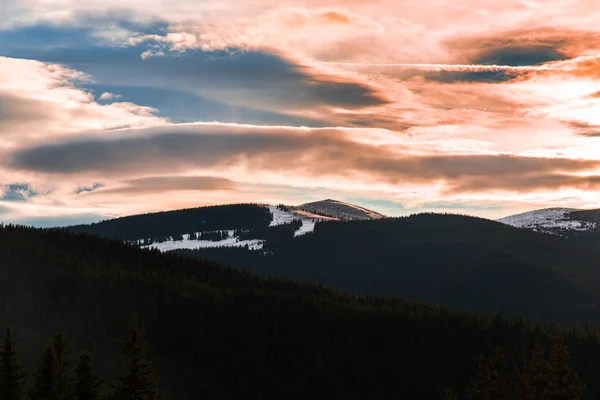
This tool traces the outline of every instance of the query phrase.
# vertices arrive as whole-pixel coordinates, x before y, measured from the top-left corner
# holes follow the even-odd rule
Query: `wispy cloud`
[[[369,198],[389,205],[402,204],[397,213],[437,204],[495,217],[509,212],[486,204],[502,204],[514,211],[553,205],[599,207],[600,144],[600,31],[597,24],[600,14],[595,1],[457,0],[426,0],[418,4],[388,0],[298,0],[242,2],[227,0],[161,2],[155,1],[7,0],[0,31],[0,87],[0,186],[14,200],[16,191],[5,189],[18,181],[36,193],[14,201],[0,200],[3,218],[38,218],[45,215],[114,215],[198,204],[198,190],[204,203],[232,201],[294,201],[329,191],[345,198]]]

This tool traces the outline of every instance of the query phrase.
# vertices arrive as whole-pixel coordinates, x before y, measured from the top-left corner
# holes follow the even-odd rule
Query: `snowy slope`
[[[234,230],[228,231],[229,237],[220,241],[202,240],[194,240],[189,238],[190,234],[183,234],[183,240],[173,240],[172,237],[162,243],[158,242],[148,245],[144,245],[142,240],[137,242],[143,248],[157,249],[163,252],[179,249],[192,249],[218,247],[243,247],[248,245],[249,249],[254,250],[262,249],[264,242],[263,240],[240,240],[236,237],[233,236]]]
[[[331,199],[303,204],[297,207],[298,209],[325,216],[336,218],[342,220],[365,220],[386,218],[386,216],[380,213],[355,205]]]
[[[549,208],[547,209],[536,210],[502,218],[497,221],[516,227],[560,235],[567,231],[590,231],[596,229],[597,224],[581,218],[581,210],[566,208]]]
[[[295,220],[302,220],[302,225],[294,234],[294,236],[299,236],[313,232],[317,221],[324,220],[335,220],[335,218],[328,218],[300,210],[295,209],[295,207],[290,207],[286,210],[283,210],[275,206],[268,206],[273,216],[273,219],[269,226],[275,226],[290,223]]]
[[[317,223],[324,221],[339,220],[372,219],[384,218],[386,216],[359,206],[329,199],[323,201],[305,204],[297,207],[293,206],[267,206],[272,216],[269,228],[290,223],[299,219],[303,223],[294,233],[294,238],[313,232]],[[219,241],[195,239],[191,239],[189,234],[182,234],[183,240],[176,240],[172,237],[163,238],[161,242],[145,243],[141,239],[133,242],[144,248],[157,249],[161,251],[168,251],[180,249],[192,249],[222,247],[243,247],[247,245],[250,250],[262,250],[266,240],[255,239],[241,240],[235,234],[235,229],[227,231],[214,231],[221,233],[227,233],[226,238]]]
[[[273,218],[269,226],[276,226],[285,224],[290,223],[294,220],[299,218],[294,215],[293,213],[286,210],[281,209],[276,206],[268,206],[269,209],[273,217]]]

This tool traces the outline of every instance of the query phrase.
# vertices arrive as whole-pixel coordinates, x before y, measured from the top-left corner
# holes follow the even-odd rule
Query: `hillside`
[[[184,251],[180,253],[214,259],[265,274],[290,277],[301,280],[318,281],[346,290],[362,293],[410,297],[449,306],[530,317],[542,321],[583,322],[600,324],[600,251],[582,246],[562,238],[515,228],[489,220],[453,215],[422,214],[409,217],[355,222],[324,222],[317,225],[313,234],[291,240],[283,239],[267,242],[261,253],[237,249],[207,249],[199,251]]]
[[[8,227],[0,227],[0,324],[12,323],[28,370],[32,370],[35,357],[48,336],[61,329],[73,343],[75,352],[84,349],[96,355],[94,362],[105,377],[112,377],[120,364],[112,338],[119,335],[132,312],[136,312],[146,324],[150,355],[155,362],[168,399],[345,399],[439,399],[447,386],[459,390],[469,384],[479,353],[488,353],[497,343],[504,346],[508,356],[518,361],[532,342],[535,330],[547,339],[543,329],[518,321],[447,310],[411,301],[347,295],[312,284],[300,284],[285,280],[263,278],[207,262],[144,250],[111,240],[59,231]],[[592,398],[600,393],[596,378],[600,370],[600,343],[597,331],[572,331],[567,333],[567,342],[573,353],[573,363],[588,386],[588,395]]]
[[[582,245],[594,247],[600,247],[600,210],[596,209],[585,210],[565,208],[549,208],[545,209],[535,210],[502,218],[497,221],[499,222],[520,228],[532,230],[543,233],[550,234],[567,238]]]
[[[106,237],[127,241],[136,241],[151,238],[156,241],[184,234],[222,230],[244,230],[265,228],[269,226],[273,218],[268,207],[254,204],[234,204],[228,205],[211,206],[127,216],[91,224],[71,226],[66,229],[78,233],[91,233]]]
[[[334,220],[356,220],[384,218],[385,216],[362,207],[333,200],[326,200],[299,206],[251,204],[236,204],[193,208],[128,216],[94,223],[67,227],[69,231],[80,233],[90,233],[138,244],[146,248],[155,248],[162,251],[217,247],[248,247],[255,250],[262,249],[265,240],[281,235],[294,237],[313,232],[315,226],[318,222]]]
[[[341,220],[366,220],[386,218],[386,216],[380,213],[367,209],[363,207],[331,199],[327,199],[321,201],[306,203],[296,207],[297,209],[309,212],[318,215],[335,218]]]

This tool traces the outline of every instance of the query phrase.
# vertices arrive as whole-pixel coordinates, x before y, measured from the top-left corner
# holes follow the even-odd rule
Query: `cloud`
[[[481,215],[483,202],[516,206],[600,206],[597,194],[600,81],[597,54],[597,4],[592,1],[546,1],[442,0],[419,5],[391,0],[331,0],[325,8],[320,0],[261,0],[249,3],[230,0],[179,1],[175,4],[152,1],[81,1],[7,0],[0,30],[0,53],[13,58],[0,58],[0,186],[21,182],[42,193],[23,202],[11,202],[10,215],[111,215],[235,200],[291,201],[311,189],[364,198],[378,198],[414,210],[427,203],[463,204]],[[272,191],[274,186],[286,187],[293,195]],[[99,182],[106,186],[95,189],[90,183]],[[254,187],[258,181],[267,185],[260,190]],[[52,183],[48,195],[44,183]]]
[[[144,60],[139,56],[146,48],[131,48],[115,47],[107,48],[87,47],[62,51],[37,52],[34,56],[47,62],[65,64],[76,64],[79,70],[93,77],[96,84],[107,84],[134,87],[142,87],[175,90],[188,94],[193,94],[232,105],[243,106],[265,111],[278,111],[308,109],[316,107],[330,107],[357,108],[383,105],[389,102],[382,90],[374,85],[347,75],[329,73],[299,60],[287,58],[282,55],[264,51],[246,51],[240,48],[230,48],[218,51],[190,51],[176,57],[149,57]],[[249,105],[248,98],[254,99]]]
[[[581,61],[577,63],[573,71],[573,75],[580,77],[589,77],[593,78],[600,79],[600,56],[586,58]]]
[[[120,127],[139,127],[164,123],[165,119],[158,118],[153,115],[156,110],[126,102],[117,102],[107,105],[101,105],[93,101],[93,95],[77,85],[89,81],[90,77],[82,72],[70,69],[60,65],[29,60],[0,57],[0,137],[2,137],[2,145],[9,146],[50,135],[59,135],[72,134],[82,130],[113,129]]]
[[[76,194],[93,192],[94,191],[100,188],[104,187],[104,185],[100,183],[94,183],[93,185],[89,186],[79,187],[75,192]]]
[[[535,65],[572,58],[583,55],[588,51],[596,49],[596,44],[600,39],[600,33],[594,30],[581,30],[552,27],[545,28],[511,29],[476,35],[462,36],[456,36],[445,41],[445,45],[455,54],[454,58],[455,62],[462,62],[482,64],[495,64],[516,66],[521,65]]]
[[[230,191],[235,190],[235,182],[225,178],[208,176],[181,176],[176,175],[172,176],[154,176],[131,179],[127,179],[119,182],[117,187],[112,187],[103,189],[96,192],[96,194],[104,195],[109,194],[133,194],[137,195],[141,194],[154,193],[158,194],[176,191],[210,191],[223,190]]]
[[[583,181],[575,174],[600,168],[600,160],[573,159],[554,157],[531,157],[511,154],[422,154],[407,143],[383,146],[359,141],[360,132],[336,129],[320,129],[199,124],[183,125],[121,132],[112,138],[93,136],[82,139],[56,142],[20,150],[9,158],[8,167],[43,173],[69,175],[90,174],[103,177],[119,177],[125,170],[129,174],[152,174],[166,170],[183,173],[195,169],[230,172],[240,168],[250,175],[276,173],[311,179],[330,178],[361,182],[364,186],[369,182],[380,182],[392,187],[397,185],[441,183],[452,190],[478,191],[491,188],[519,191],[523,189],[520,179],[528,179],[533,186],[546,187],[553,183],[558,187],[566,186],[568,176],[573,176],[573,187],[582,187]],[[132,186],[141,186],[141,191],[167,184],[162,178],[145,178]],[[172,180],[173,187],[192,188],[193,178],[186,177]],[[562,178],[551,181],[544,178],[549,175]],[[469,184],[475,181],[478,185]]]
[[[108,92],[103,92],[100,97],[100,100],[104,100],[107,101],[119,99],[123,96],[119,95],[118,95]]]
[[[28,199],[37,195],[35,191],[30,188],[28,184],[19,183],[21,184],[13,184],[5,185],[1,192],[0,201],[10,202],[19,201],[27,201]]]

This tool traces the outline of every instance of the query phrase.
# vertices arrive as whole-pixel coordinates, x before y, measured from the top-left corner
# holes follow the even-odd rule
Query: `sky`
[[[156,0],[2,0],[0,10],[0,221],[42,226],[74,224],[139,213],[225,203],[251,202],[296,204],[328,198],[356,203],[393,216],[425,211],[460,213],[495,218],[533,209],[551,207],[600,208],[600,11],[595,0],[184,0],[168,2]]]

